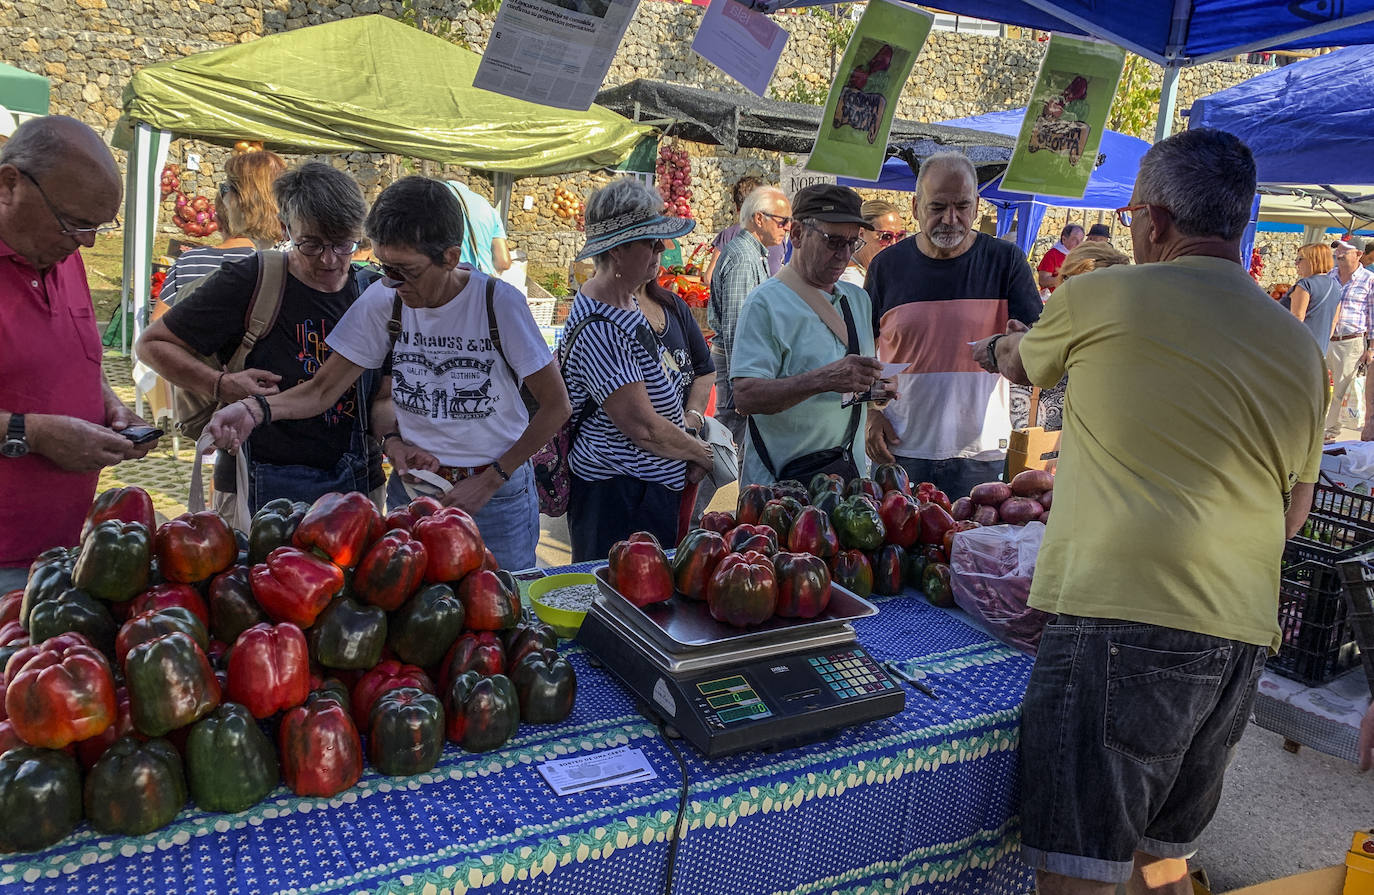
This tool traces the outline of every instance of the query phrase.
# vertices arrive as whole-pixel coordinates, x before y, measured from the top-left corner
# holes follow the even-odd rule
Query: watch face
[[[23,439],[11,439],[0,443],[0,455],[9,458],[15,458],[25,456],[28,452],[28,447],[26,443]]]

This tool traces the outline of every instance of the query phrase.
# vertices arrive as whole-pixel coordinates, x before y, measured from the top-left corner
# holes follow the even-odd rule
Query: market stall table
[[[474,755],[449,745],[435,770],[413,778],[384,778],[370,768],[358,785],[333,799],[295,798],[284,787],[241,815],[206,814],[190,807],[165,829],[137,839],[101,836],[86,826],[47,851],[0,859],[0,888],[7,892],[435,892],[641,893],[662,891],[682,780],[674,752],[636,710],[630,697],[575,645],[563,643],[580,679],[576,707],[568,721],[550,726],[522,725],[516,738],[498,752]],[[1028,893],[1034,878],[1019,858],[1016,810],[1019,713],[1032,661],[915,595],[876,599],[881,614],[854,623],[861,643],[877,658],[925,671],[938,700],[908,689],[907,708],[898,715],[845,730],[825,741],[776,753],[751,753],[707,761],[680,742],[690,783],[673,891],[692,895],[788,892]],[[621,746],[643,749],[658,779],[556,798],[535,768],[540,762]],[[588,564],[548,572],[588,570]]]

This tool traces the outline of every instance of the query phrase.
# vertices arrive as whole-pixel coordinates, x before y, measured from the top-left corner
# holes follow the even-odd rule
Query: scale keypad
[[[828,655],[808,658],[808,662],[838,697],[845,699],[858,698],[896,688],[895,683],[881,666],[861,648],[855,648]]]

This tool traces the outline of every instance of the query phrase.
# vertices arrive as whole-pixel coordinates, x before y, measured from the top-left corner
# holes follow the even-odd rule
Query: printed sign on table
[[[1082,198],[1096,163],[1102,134],[1125,62],[1125,50],[1105,42],[1053,33],[1032,94],[1013,155],[1002,181],[1001,190],[1070,198]]]
[[[639,0],[503,0],[473,83],[475,87],[551,107],[582,111],[589,109],[602,86],[613,58],[637,6]]]
[[[810,169],[867,180],[877,180],[886,154],[887,139],[900,94],[931,28],[934,18],[924,11],[888,0],[872,0],[850,39],[828,97],[814,148],[807,165]]]
[[[712,0],[694,37],[692,48],[694,52],[734,78],[756,95],[763,96],[788,38],[788,33],[767,15],[756,12],[737,0]]]

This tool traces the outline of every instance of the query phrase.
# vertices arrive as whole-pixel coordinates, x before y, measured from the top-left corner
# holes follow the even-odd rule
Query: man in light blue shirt
[[[463,207],[466,230],[462,246],[461,262],[469,264],[489,275],[498,275],[511,266],[505,226],[500,214],[486,199],[459,181],[450,180],[446,183],[459,199]]]
[[[880,381],[882,368],[875,357],[870,299],[862,289],[848,282],[838,282],[852,256],[861,226],[872,229],[860,214],[861,198],[848,188],[822,184],[799,191],[793,204],[793,259],[775,276],[753,290],[745,301],[737,324],[730,367],[737,412],[748,415],[768,453],[767,461],[753,446],[745,451],[739,484],[770,483],[778,480],[788,463],[807,454],[841,447],[854,410],[842,405],[842,395],[867,392]],[[863,407],[848,446],[861,475],[868,466],[863,451]],[[848,354],[843,319],[846,304],[857,335],[858,354]]]

